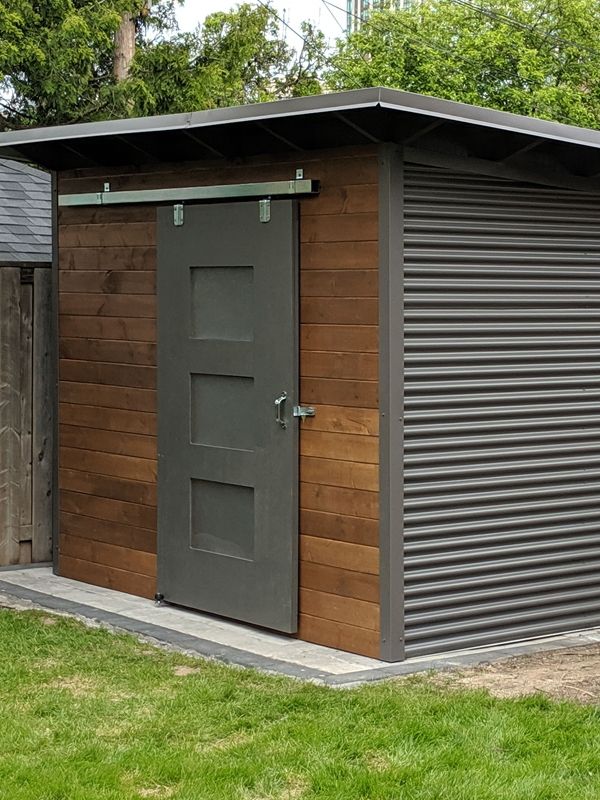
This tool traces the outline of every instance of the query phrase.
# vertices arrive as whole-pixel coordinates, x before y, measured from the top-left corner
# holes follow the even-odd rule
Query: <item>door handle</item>
[[[282,407],[287,399],[287,392],[283,391],[274,401],[274,403],[276,410],[276,422],[281,428],[286,429],[287,427],[287,423],[282,414]]]

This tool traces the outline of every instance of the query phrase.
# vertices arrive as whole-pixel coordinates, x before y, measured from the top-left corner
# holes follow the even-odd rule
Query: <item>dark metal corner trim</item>
[[[58,375],[59,327],[58,321],[59,317],[59,252],[58,219],[58,174],[54,171],[51,176],[52,198],[52,287],[51,291],[52,305],[51,313],[52,319],[52,329],[51,365],[53,387],[52,392],[53,438],[52,467],[52,560],[54,573],[59,575],[59,460],[58,456],[59,446],[58,421],[59,394]]]
[[[403,254],[403,154],[396,145],[387,144],[380,147],[379,158],[379,406],[380,427],[379,436],[380,460],[379,486],[380,494],[380,621],[381,641],[380,658],[386,661],[400,661],[405,659],[404,636],[403,513]]]

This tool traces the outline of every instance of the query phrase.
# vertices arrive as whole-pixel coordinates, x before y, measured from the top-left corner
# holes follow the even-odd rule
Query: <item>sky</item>
[[[345,12],[332,8],[328,9],[323,0],[273,0],[272,4],[276,11],[292,28],[299,30],[301,21],[307,19],[315,23],[325,33],[326,37],[332,41],[342,33],[342,29],[345,25]],[[185,5],[178,10],[178,18],[180,27],[184,30],[192,30],[206,15],[216,11],[228,10],[238,4],[237,0],[186,0]],[[299,45],[299,40],[289,29],[285,29],[288,43],[294,46]],[[345,8],[345,0],[329,0],[336,6]]]

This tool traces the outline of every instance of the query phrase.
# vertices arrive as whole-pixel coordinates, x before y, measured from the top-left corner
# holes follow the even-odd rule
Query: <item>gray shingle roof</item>
[[[51,182],[49,174],[17,162],[0,159],[0,262],[48,262],[52,261]]]

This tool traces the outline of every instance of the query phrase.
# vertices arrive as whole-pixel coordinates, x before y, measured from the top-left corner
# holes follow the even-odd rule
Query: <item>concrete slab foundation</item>
[[[151,638],[162,644],[193,654],[227,663],[333,686],[348,686],[425,671],[455,669],[484,664],[519,655],[600,642],[600,629],[595,629],[492,647],[482,648],[411,659],[396,665],[301,641],[294,638],[169,605],[158,605],[148,600],[54,575],[49,565],[25,568],[0,568],[0,594],[42,608],[88,619],[137,635]]]

